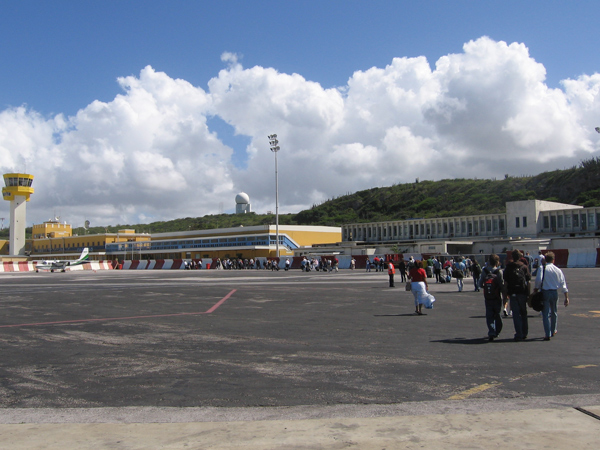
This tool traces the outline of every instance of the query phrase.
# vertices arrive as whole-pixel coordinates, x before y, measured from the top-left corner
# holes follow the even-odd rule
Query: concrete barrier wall
[[[554,249],[556,256],[556,262],[559,267],[578,268],[585,268],[600,267],[600,248],[574,248],[572,249]],[[183,270],[185,267],[183,259],[175,260],[125,260],[122,265],[122,270]],[[42,261],[37,260],[24,262],[0,262],[0,273],[21,272],[36,272],[35,266]],[[80,265],[66,268],[70,271],[89,270],[113,270],[112,261],[91,261]],[[349,269],[352,256],[357,261],[356,269],[365,269],[366,255],[334,255],[339,259],[339,269]],[[211,269],[216,269],[216,260],[208,259],[202,259],[203,265],[202,270],[206,270],[209,263]],[[293,269],[299,269],[302,257],[289,257]],[[284,268],[286,257],[281,257],[280,262],[280,269]],[[263,266],[267,258],[258,258]],[[325,258],[334,257],[332,255]]]
[[[589,249],[578,248],[569,250],[568,257],[567,267],[579,268],[588,267],[596,267],[596,264],[598,253],[597,249]]]
[[[600,249],[588,249],[577,248],[573,249],[552,249],[556,256],[556,263],[558,267],[579,268],[585,268],[600,267]],[[185,268],[182,260],[173,260],[139,261],[123,261],[123,269],[128,270],[134,269],[138,270],[143,269],[178,269],[180,270]],[[367,256],[363,255],[335,255],[339,259],[339,269],[349,269],[352,257],[357,261],[356,265],[356,269],[365,269]],[[289,257],[292,269],[300,269],[302,257]],[[211,264],[211,269],[216,269],[216,260],[207,259],[203,261],[203,266],[202,270],[206,270],[207,264]],[[280,269],[284,268],[286,256],[280,259]],[[422,258],[426,255],[419,255],[412,254],[417,260]],[[262,268],[267,258],[260,258]],[[324,257],[329,258],[334,257],[334,255]],[[404,255],[407,260],[409,255]],[[368,258],[372,261],[372,256]]]

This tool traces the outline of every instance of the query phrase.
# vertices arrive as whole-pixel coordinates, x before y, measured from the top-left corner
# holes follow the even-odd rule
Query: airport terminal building
[[[268,259],[276,257],[277,248],[281,257],[293,256],[297,249],[341,241],[341,227],[279,225],[279,235],[275,225],[266,225],[150,234],[146,233],[137,233],[132,229],[120,230],[116,233],[73,235],[71,225],[53,219],[42,224],[33,226],[33,237],[28,243],[28,252],[31,259],[76,259],[85,247],[90,248],[90,259],[118,261],[131,260],[191,260],[239,258],[245,259],[258,258]],[[279,247],[276,243],[279,236]]]
[[[90,259],[116,262],[149,260],[201,260],[208,261],[231,258],[254,259],[274,259],[278,248],[281,258],[326,255],[336,255],[342,268],[354,257],[359,259],[374,255],[407,254],[416,255],[486,255],[492,253],[504,253],[515,248],[535,254],[540,250],[567,249],[571,255],[578,255],[577,264],[588,267],[597,265],[600,242],[600,207],[586,207],[538,200],[507,202],[506,213],[346,224],[341,227],[307,226],[280,226],[278,243],[276,226],[268,225],[150,234],[130,230],[92,235],[72,235],[70,225],[51,220],[41,225],[34,225],[33,238],[28,244],[31,259],[76,259],[84,247],[90,248]]]
[[[274,225],[253,226],[165,233],[154,233],[148,241],[112,243],[106,246],[106,253],[114,258],[123,259],[152,259],[156,260],[175,259],[195,260],[241,258],[241,259],[276,258],[277,248],[281,257],[292,257],[298,249],[314,245],[334,243],[341,241],[341,227],[311,226],[301,226],[279,225],[279,236]],[[279,237],[279,245],[277,245],[277,237]]]
[[[600,241],[600,207],[585,208],[580,206],[539,200],[507,202],[505,213],[467,216],[347,224],[342,226],[342,240],[341,247],[355,248],[355,252],[362,248],[371,248],[375,254],[382,254],[392,247],[397,247],[400,253],[456,255],[502,253],[516,248],[533,253],[539,250],[562,249],[582,249],[578,252],[587,252],[595,260]]]

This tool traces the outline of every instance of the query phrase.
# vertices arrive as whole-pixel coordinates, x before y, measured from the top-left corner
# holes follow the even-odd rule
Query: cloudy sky
[[[235,194],[246,191],[256,212],[275,210],[275,163],[266,135],[278,133],[281,149],[278,154],[280,212],[296,212],[336,196],[369,188],[426,179],[498,177],[533,174],[577,165],[582,159],[600,156],[600,136],[593,128],[600,125],[600,64],[598,14],[596,1],[382,1],[329,0],[275,1],[48,1],[4,0],[0,3],[0,167],[3,172],[33,173],[35,193],[27,207],[27,226],[58,215],[76,227],[88,220],[94,225],[134,224],[235,211]],[[9,218],[9,203],[1,202],[0,216]]]

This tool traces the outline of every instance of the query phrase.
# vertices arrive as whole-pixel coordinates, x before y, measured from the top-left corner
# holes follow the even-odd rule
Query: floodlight
[[[277,152],[281,149],[278,145],[277,134],[273,134],[268,136],[269,141],[270,149],[275,155],[275,173],[276,207],[276,256],[279,260],[280,253],[279,246],[279,224],[278,191],[278,173]]]

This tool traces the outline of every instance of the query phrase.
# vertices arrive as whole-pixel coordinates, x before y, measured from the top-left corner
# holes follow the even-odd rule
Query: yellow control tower
[[[18,173],[4,174],[5,187],[2,190],[4,200],[10,201],[10,227],[9,250],[10,254],[15,255],[24,255],[25,251],[26,207],[26,202],[30,200],[30,195],[34,193],[34,189],[31,186],[33,181],[34,175]]]

